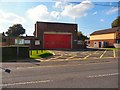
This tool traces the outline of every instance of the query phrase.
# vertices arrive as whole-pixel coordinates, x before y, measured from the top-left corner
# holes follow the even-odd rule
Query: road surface
[[[75,62],[69,63],[69,62],[64,64],[64,62],[58,65],[59,64],[49,65],[42,65],[31,67],[17,67],[19,68],[13,67],[11,68],[12,72],[10,74],[3,72],[3,76],[2,79],[3,83],[1,86],[4,88],[118,88],[118,60],[114,59],[113,59],[109,62],[105,62],[89,63],[85,63]]]

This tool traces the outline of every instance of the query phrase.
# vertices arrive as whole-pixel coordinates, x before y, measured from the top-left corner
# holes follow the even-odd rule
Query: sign
[[[35,45],[40,45],[40,41],[39,40],[35,40]]]

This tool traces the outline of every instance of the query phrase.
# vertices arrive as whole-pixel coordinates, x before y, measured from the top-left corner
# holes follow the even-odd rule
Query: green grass
[[[32,50],[28,52],[30,53],[29,54],[30,58],[37,59],[42,58],[46,58],[53,55],[54,54],[47,50]]]

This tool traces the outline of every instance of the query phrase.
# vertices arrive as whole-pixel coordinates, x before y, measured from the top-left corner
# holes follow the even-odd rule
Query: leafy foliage
[[[16,37],[25,33],[25,29],[23,28],[21,24],[14,24],[13,26],[9,27],[8,31],[5,33],[9,36],[11,36]]]
[[[118,27],[119,26],[120,28],[120,16],[118,16],[117,19],[114,20],[111,25],[113,27],[111,28]]]
[[[6,42],[6,40],[4,32],[0,34],[0,42]]]
[[[5,36],[5,33],[3,31],[2,36]]]
[[[86,39],[90,39],[86,36],[82,34],[84,33],[80,32],[79,32],[77,33],[78,39],[79,40],[80,40],[84,41]]]

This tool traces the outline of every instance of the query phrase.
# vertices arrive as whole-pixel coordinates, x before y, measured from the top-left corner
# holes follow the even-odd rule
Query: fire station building
[[[40,44],[38,44],[41,49],[73,49],[77,48],[77,24],[60,23],[50,22],[36,22],[35,26],[35,30],[34,35],[36,38],[39,38],[39,42],[38,43]]]

